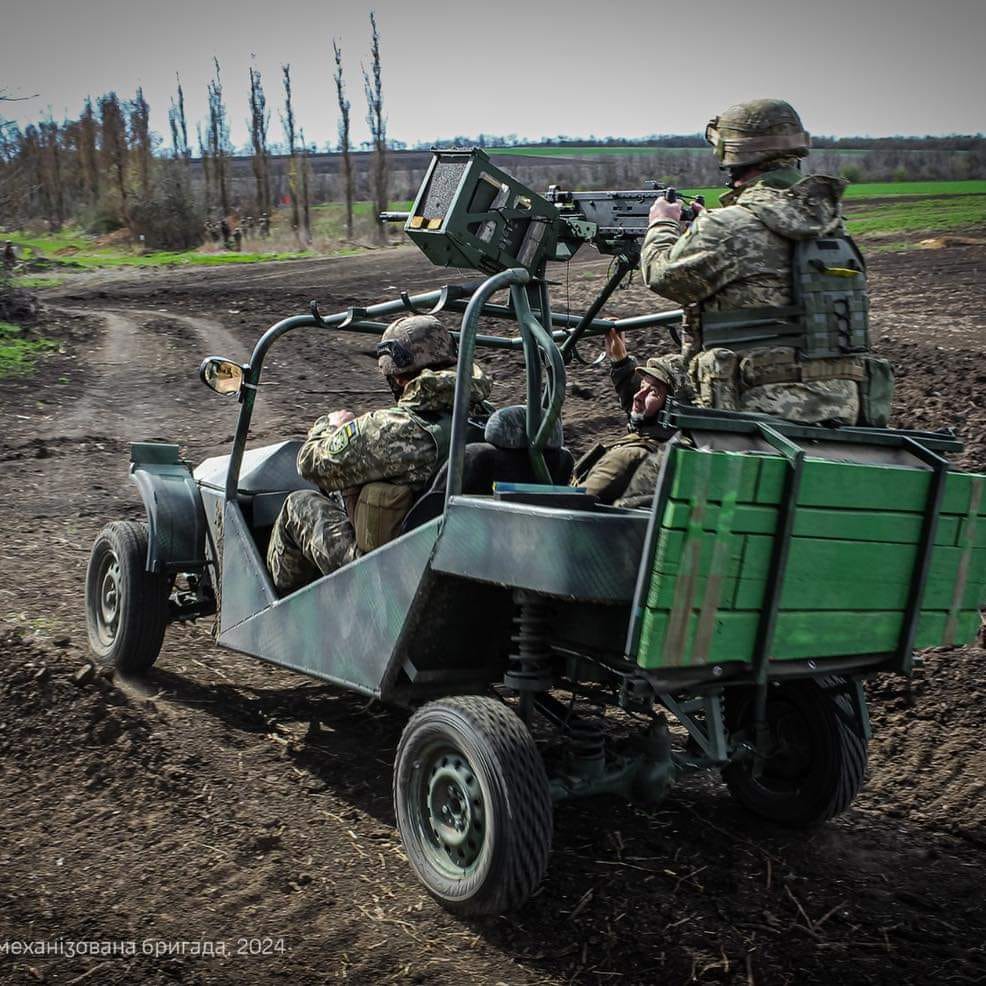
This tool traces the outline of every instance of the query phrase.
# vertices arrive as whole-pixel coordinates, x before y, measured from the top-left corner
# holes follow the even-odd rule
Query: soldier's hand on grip
[[[656,199],[649,212],[649,223],[652,224],[659,221],[669,220],[680,221],[682,210],[682,203],[679,199],[673,202],[662,196]]]

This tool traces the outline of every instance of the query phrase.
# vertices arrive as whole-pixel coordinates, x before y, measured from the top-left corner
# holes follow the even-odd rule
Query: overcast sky
[[[985,129],[986,0],[735,0],[731,3],[697,0],[674,4],[640,0],[377,0],[375,6],[382,38],[384,98],[390,137],[409,142],[483,132],[534,137],[553,134],[634,136],[701,130],[709,117],[739,100],[773,95],[792,101],[813,134],[974,133]],[[337,110],[331,76],[331,38],[341,41],[357,143],[367,136],[360,67],[369,49],[368,7],[357,2],[286,0],[0,0],[0,89],[33,99],[5,105],[4,113],[26,123],[51,111],[56,118],[78,115],[84,97],[112,90],[129,99],[139,83],[150,105],[153,130],[168,134],[167,107],[180,73],[190,124],[204,117],[213,54],[221,62],[235,145],[247,141],[247,71],[253,51],[273,110],[271,138],[284,140],[278,113],[282,97],[280,65],[292,64],[298,123],[317,145],[336,140]]]

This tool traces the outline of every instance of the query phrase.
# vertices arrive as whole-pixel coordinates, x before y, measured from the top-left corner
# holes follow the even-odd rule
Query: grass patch
[[[13,278],[13,283],[15,287],[30,289],[40,289],[60,286],[65,280],[57,277],[26,275]]]
[[[0,378],[26,375],[32,371],[39,357],[45,353],[57,348],[57,343],[51,340],[26,338],[20,326],[0,321]]]

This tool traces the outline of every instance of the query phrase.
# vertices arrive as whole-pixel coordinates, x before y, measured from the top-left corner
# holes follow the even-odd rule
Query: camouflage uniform
[[[329,415],[317,419],[298,455],[298,473],[317,484],[322,492],[298,491],[289,494],[274,526],[267,554],[268,565],[278,592],[287,593],[350,562],[361,554],[342,493],[372,482],[382,481],[409,486],[420,492],[447,457],[447,443],[440,449],[434,430],[447,428],[455,390],[455,370],[425,370],[408,383],[396,406],[367,413],[337,428],[331,428]],[[472,391],[473,409],[479,412],[491,389],[491,381],[474,366]]]
[[[765,413],[804,423],[828,422],[854,425],[861,409],[857,381],[844,359],[812,360],[814,370],[833,377],[805,382],[760,382],[768,375],[796,363],[796,350],[779,346],[746,350],[742,355],[722,347],[701,351],[697,331],[701,311],[710,312],[792,304],[791,241],[842,233],[840,201],[846,182],[823,176],[804,177],[791,166],[771,171],[723,196],[721,209],[702,212],[682,235],[678,221],[656,221],[649,229],[642,248],[641,269],[649,288],[686,306],[690,331],[684,336],[682,356],[687,360],[687,376],[695,402],[702,406]]]

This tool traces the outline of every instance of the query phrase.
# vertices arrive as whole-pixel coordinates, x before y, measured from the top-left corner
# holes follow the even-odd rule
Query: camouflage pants
[[[289,494],[275,522],[267,553],[267,564],[278,592],[286,594],[338,569],[359,557],[354,530],[350,522],[341,497],[337,494],[326,496],[313,490],[303,490]]]

